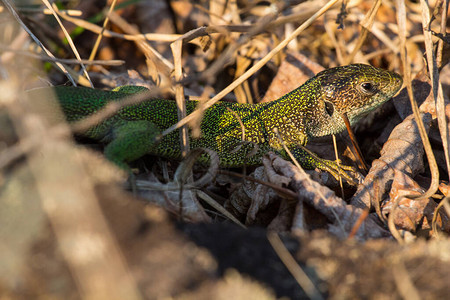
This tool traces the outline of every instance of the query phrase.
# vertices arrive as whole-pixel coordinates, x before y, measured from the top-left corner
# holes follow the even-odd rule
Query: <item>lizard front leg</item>
[[[127,171],[131,174],[131,170],[128,163],[141,157],[155,149],[157,145],[156,139],[160,133],[160,129],[156,125],[151,122],[143,120],[137,121],[124,121],[123,124],[119,125],[112,130],[112,135],[110,139],[111,140],[105,148],[104,153],[107,158],[118,166]]]
[[[336,161],[328,160],[320,158],[316,154],[302,146],[297,146],[289,149],[292,153],[294,157],[300,164],[303,168],[308,169],[314,169],[316,168],[330,173],[335,179],[339,181],[339,178],[343,178],[350,184],[355,186],[358,182],[357,169],[354,167],[340,164],[338,165]]]

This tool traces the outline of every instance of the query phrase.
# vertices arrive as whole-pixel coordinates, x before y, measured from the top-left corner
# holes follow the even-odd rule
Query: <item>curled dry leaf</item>
[[[271,202],[278,198],[277,194],[268,186],[250,180],[246,180],[241,186],[232,193],[229,199],[225,204],[225,208],[231,212],[240,220],[245,215],[245,224],[247,225],[255,223],[258,212],[266,207]],[[263,167],[259,167],[249,176],[259,180],[268,182],[269,180],[267,175]],[[278,185],[280,186],[286,182],[287,178]]]
[[[448,182],[441,182],[439,185],[439,191],[446,197],[448,197],[450,194],[450,186]]]
[[[149,173],[147,180],[136,180],[136,186],[138,187],[137,194],[141,197],[152,203],[154,203],[166,209],[170,212],[181,217],[184,221],[195,222],[210,222],[210,218],[206,213],[198,201],[195,194],[192,190],[186,190],[182,189],[172,181],[167,184],[160,183],[153,173]]]
[[[330,227],[332,233],[341,238],[347,238],[352,230],[355,224],[360,218],[363,213],[362,209],[349,205],[339,197],[336,196],[334,192],[327,187],[323,186],[316,182],[309,179],[307,174],[301,171],[291,163],[284,160],[272,154],[268,154],[273,162],[273,169],[278,173],[286,177],[291,178],[291,186],[299,194],[299,202],[304,201],[324,215],[333,224]],[[389,234],[385,229],[381,227],[371,218],[366,218],[361,224],[355,236],[358,240],[365,240],[371,238],[376,238],[389,236]]]
[[[180,216],[186,221],[197,222],[209,222],[210,218],[197,200],[194,189],[197,189],[211,182],[216,175],[218,169],[219,161],[217,153],[208,149],[198,148],[189,152],[185,159],[181,162],[174,175],[174,180],[166,184],[160,183],[153,174],[149,172],[149,177],[147,181],[140,180],[136,181],[137,191],[139,195],[153,203],[155,203]],[[210,166],[205,174],[199,179],[191,183],[188,180],[193,166],[197,158],[206,152],[210,157]]]
[[[357,191],[351,201],[352,205],[362,208],[371,206],[371,199],[374,199],[373,191],[375,178],[378,184],[379,195],[385,194],[390,188],[389,182],[394,178],[394,170],[398,170],[403,173],[407,174],[412,177],[418,174],[423,168],[423,156],[424,150],[418,130],[416,122],[412,114],[401,123],[394,128],[388,140],[383,147],[381,151],[381,157],[373,162],[368,174],[361,185],[359,185]],[[430,114],[421,114],[427,133],[431,124],[431,118]]]
[[[397,227],[408,231],[415,232],[418,230],[430,230],[434,212],[438,204],[432,199],[413,199],[405,197],[407,196],[418,196],[424,193],[426,191],[421,187],[411,178],[407,175],[395,169],[394,174],[394,178],[390,194],[390,199],[381,205],[383,214],[392,213],[392,207],[397,200],[402,197],[394,213],[394,222]],[[447,232],[450,228],[450,224],[447,216],[443,216],[437,220],[440,220],[439,225]]]

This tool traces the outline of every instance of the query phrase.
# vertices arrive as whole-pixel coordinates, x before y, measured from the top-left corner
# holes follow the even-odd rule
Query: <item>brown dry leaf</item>
[[[280,65],[277,73],[270,85],[264,97],[261,102],[267,102],[275,100],[303,84],[305,82],[316,74],[324,69],[323,67],[312,61],[302,54],[294,51],[289,51]]]
[[[279,197],[271,188],[265,185],[254,182],[255,181],[246,180],[242,185],[231,194],[229,200],[224,204],[225,208],[234,214],[239,220],[245,215],[245,224],[249,225],[261,222],[256,218],[259,211],[265,208]],[[271,182],[263,167],[259,167],[249,176],[259,180],[267,182]],[[280,186],[286,184],[287,178],[272,182]]]
[[[450,186],[448,182],[441,182],[439,186],[439,191],[446,197],[450,196]]]
[[[299,201],[303,201],[323,214],[331,222],[330,231],[337,236],[341,238],[347,238],[349,234],[352,230],[355,224],[363,213],[362,209],[349,205],[343,200],[335,195],[336,194],[327,187],[323,186],[316,182],[308,179],[309,175],[301,171],[290,162],[285,161],[273,154],[269,154],[270,159],[273,161],[272,165],[274,170],[278,173],[288,178],[291,178],[291,185],[294,190],[299,196]],[[355,236],[358,240],[364,240],[372,238],[377,238],[389,236],[389,233],[370,218],[365,218]]]
[[[170,182],[167,184],[160,183],[153,173],[149,173],[145,181],[137,180],[136,184],[138,188],[137,193],[139,196],[151,203],[157,204],[175,215],[177,215],[185,221],[192,222],[211,222],[210,218],[206,213],[203,207],[199,203],[195,194],[192,190],[182,190],[180,187],[176,188],[174,182]]]
[[[380,196],[389,190],[389,183],[394,176],[394,170],[396,169],[413,177],[423,170],[423,162],[422,158],[424,152],[423,147],[413,115],[411,115],[394,128],[388,140],[383,147],[380,158],[374,161],[370,170],[363,183],[358,188],[351,201],[351,204],[357,207],[371,207],[371,201],[374,197],[373,192],[373,188],[374,180],[377,179],[380,189]],[[431,116],[428,114],[422,114],[422,119],[428,131],[431,124]]]
[[[281,199],[277,214],[270,223],[267,227],[267,231],[282,232],[288,232],[292,231],[294,216],[296,215],[296,211],[297,203],[293,201],[290,201],[286,199]]]
[[[411,178],[407,175],[397,170],[394,170],[394,177],[390,194],[390,199],[381,205],[383,214],[392,213],[392,205],[401,197],[402,197],[395,212],[394,222],[397,227],[401,229],[413,232],[420,230],[430,230],[433,217],[434,211],[437,206],[436,202],[432,199],[416,199],[406,198],[403,196],[418,196],[424,193],[426,191],[421,187]],[[445,228],[449,226],[449,224],[444,224]]]

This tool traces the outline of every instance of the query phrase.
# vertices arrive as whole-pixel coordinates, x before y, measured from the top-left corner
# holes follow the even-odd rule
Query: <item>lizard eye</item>
[[[325,110],[327,114],[331,117],[333,115],[334,111],[334,106],[331,102],[327,101],[325,101]]]
[[[360,86],[361,90],[365,93],[368,94],[375,94],[377,91],[374,85],[370,82],[363,82]]]

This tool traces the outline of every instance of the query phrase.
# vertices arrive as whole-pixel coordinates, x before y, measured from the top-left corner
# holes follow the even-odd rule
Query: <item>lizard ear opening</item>
[[[334,107],[333,103],[332,103],[328,101],[324,101],[325,103],[325,110],[327,114],[331,117],[333,115],[334,111]]]

